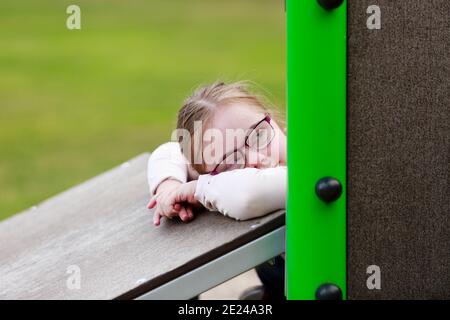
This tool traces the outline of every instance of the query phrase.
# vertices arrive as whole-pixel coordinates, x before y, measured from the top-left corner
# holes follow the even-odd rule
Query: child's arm
[[[148,161],[148,167],[147,174],[149,187],[151,195],[155,195],[158,187],[163,182],[170,179],[185,183],[188,178],[188,173],[187,162],[182,154],[178,143],[174,142],[168,142],[158,147],[151,155]]]
[[[263,169],[248,168],[221,173],[217,175],[201,175],[196,183],[195,192],[195,198],[208,209],[214,211],[218,211],[227,216],[240,220],[245,220],[261,216],[276,210],[285,208],[286,204],[286,196],[287,170],[285,166],[282,166],[273,168]]]
[[[148,207],[150,209],[155,209],[153,219],[156,226],[160,224],[161,217],[171,218],[178,215],[182,220],[186,222],[193,219],[193,214],[192,205],[188,204],[175,206],[168,201],[175,190],[181,185],[187,181],[191,175],[186,160],[182,154],[178,143],[174,142],[170,142],[162,145],[155,150],[151,155],[148,161],[148,169],[147,171],[148,181],[151,197]]]

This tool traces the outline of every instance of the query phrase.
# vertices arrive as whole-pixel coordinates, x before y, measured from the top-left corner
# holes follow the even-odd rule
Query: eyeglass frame
[[[221,160],[213,169],[209,174],[213,175],[217,175],[221,172],[217,172],[217,169],[223,162],[228,156],[245,147],[252,148],[248,143],[249,138],[253,132],[261,123],[266,122],[267,122],[270,127],[272,130],[273,134],[272,136],[265,146],[260,148],[256,148],[256,150],[259,150],[268,146],[272,141],[275,136],[275,130],[270,122],[271,122],[272,119],[268,113],[266,113],[263,119],[262,119],[255,124],[248,128],[249,131],[245,138],[244,145],[243,147],[237,148],[236,148],[232,151],[225,154]],[[244,151],[244,166],[245,164],[246,157]]]

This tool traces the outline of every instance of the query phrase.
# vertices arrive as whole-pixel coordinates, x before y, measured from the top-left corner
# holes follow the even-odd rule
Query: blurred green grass
[[[282,108],[285,102],[285,19],[282,0],[157,0],[106,1],[17,0],[0,2],[0,220],[10,216],[124,161],[140,153],[151,150],[168,139],[176,119],[176,112],[185,96],[196,86],[221,78],[227,80],[251,79],[271,93],[270,99]],[[68,30],[65,25],[67,16],[66,9],[71,3],[81,6],[81,30]]]

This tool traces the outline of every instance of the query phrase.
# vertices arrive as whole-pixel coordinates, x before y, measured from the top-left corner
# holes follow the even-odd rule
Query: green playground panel
[[[288,129],[288,189],[286,226],[286,294],[288,299],[315,299],[317,289],[324,284],[333,284],[340,288],[343,298],[346,299],[346,44],[347,4],[345,0],[338,8],[326,10],[318,4],[318,0],[286,0],[287,26],[287,97],[288,109],[287,113]],[[342,195],[335,201],[327,204],[317,196],[315,190],[317,181],[324,177],[334,177],[342,184]]]

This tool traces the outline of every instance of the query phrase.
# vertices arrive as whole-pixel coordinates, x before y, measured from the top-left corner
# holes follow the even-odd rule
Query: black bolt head
[[[320,6],[327,10],[330,10],[338,8],[343,2],[345,0],[317,0]]]
[[[316,292],[315,296],[317,300],[342,300],[342,293],[341,289],[337,286],[333,284],[329,283],[328,283],[321,285],[316,291]]]
[[[325,177],[321,179],[316,183],[315,191],[317,196],[323,201],[327,203],[329,203],[335,201],[341,196],[342,192],[342,186],[340,182],[336,179],[331,177]]]

